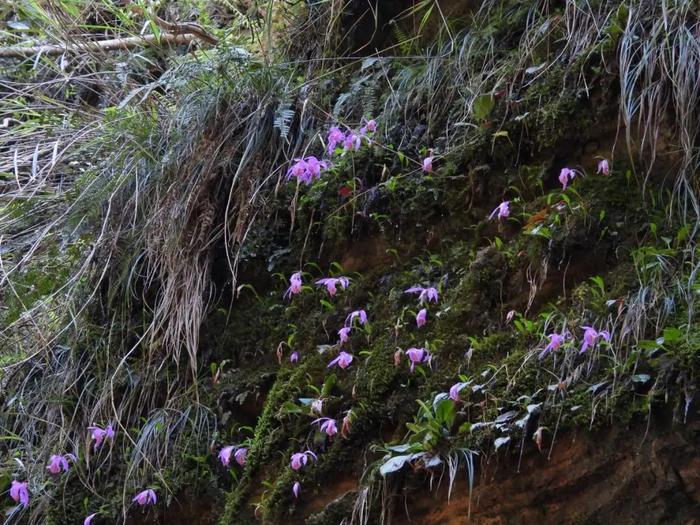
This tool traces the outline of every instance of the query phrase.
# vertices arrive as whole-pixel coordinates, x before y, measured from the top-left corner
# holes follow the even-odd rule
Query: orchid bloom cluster
[[[309,185],[316,179],[320,179],[322,171],[328,169],[329,165],[327,161],[320,160],[314,156],[310,156],[303,158],[297,158],[288,171],[286,177],[287,180],[294,178],[299,182]]]
[[[377,128],[376,120],[370,119],[362,126],[358,132],[350,130],[344,132],[336,126],[330,128],[327,139],[328,145],[328,155],[334,155],[340,144],[343,154],[360,149],[362,144],[362,139],[375,132]]]
[[[559,181],[562,185],[562,189],[565,191],[569,185],[577,175],[576,171],[567,167],[561,169],[559,177],[558,176]],[[605,176],[609,176],[610,172],[610,165],[607,159],[604,158],[597,162],[597,169],[596,173]]]
[[[367,315],[364,309],[351,312],[346,318],[345,325],[338,330],[339,341],[338,345],[341,349],[349,340],[350,334],[353,328],[355,319],[357,319],[360,325],[365,325],[368,321]],[[338,366],[343,369],[347,368],[352,363],[354,356],[344,351],[340,351],[337,357],[328,364],[328,368],[335,366]]]
[[[224,467],[228,467],[230,463],[231,456],[233,455],[236,462],[241,466],[245,466],[247,458],[248,448],[244,447],[239,447],[232,445],[223,447],[219,453],[218,457]]]
[[[29,504],[29,497],[28,482],[20,482],[16,480],[12,480],[10,490],[9,492],[10,496],[15,502],[20,503],[23,507],[27,507]]]
[[[73,453],[66,453],[64,454],[52,454],[49,459],[49,462],[46,468],[50,473],[56,475],[69,470],[69,461],[75,463],[78,459]],[[17,480],[12,480],[9,492],[10,498],[24,507],[29,505],[30,497],[28,485],[27,481],[21,482]],[[86,428],[91,434],[91,438],[94,442],[94,450],[100,448],[106,439],[113,440],[115,436],[115,432],[110,422],[105,428],[94,425]],[[153,490],[149,489],[136,495],[134,501],[140,500],[142,494],[148,494],[147,502],[143,503],[138,502],[142,505],[156,502],[156,497]],[[84,518],[83,525],[90,525],[95,517],[99,513],[93,513]]]
[[[419,306],[431,302],[437,303],[438,299],[438,292],[436,288],[432,287],[427,288],[421,287],[412,287],[404,291],[406,293],[419,294]],[[426,325],[428,312],[426,308],[422,308],[416,315],[416,324],[418,328],[420,328]]]
[[[611,334],[607,331],[598,331],[592,327],[588,326],[583,326],[583,342],[579,354],[585,353],[588,349],[596,346],[597,342],[602,339],[609,343],[611,339]],[[566,340],[571,336],[567,333],[551,333],[546,336],[550,341],[538,356],[540,360],[545,358],[550,352],[556,351],[562,347]]]

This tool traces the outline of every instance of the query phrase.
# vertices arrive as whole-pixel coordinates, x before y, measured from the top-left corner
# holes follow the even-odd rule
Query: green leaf
[[[678,328],[673,327],[669,327],[664,329],[663,334],[663,338],[666,343],[675,343],[681,341],[683,337],[683,332]]]
[[[472,110],[473,115],[475,119],[480,121],[484,120],[488,117],[492,110],[494,106],[494,101],[492,95],[488,94],[489,95],[483,95],[476,98],[473,105]]]
[[[291,414],[304,413],[304,411],[301,407],[290,401],[285,401],[280,408],[280,412],[284,414]]]

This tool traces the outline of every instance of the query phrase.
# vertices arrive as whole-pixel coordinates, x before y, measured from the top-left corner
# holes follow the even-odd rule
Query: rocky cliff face
[[[336,2],[246,3],[253,20],[231,13],[240,32],[217,26],[217,47],[148,57],[149,81],[138,53],[106,65],[102,55],[84,57],[105,79],[106,108],[80,112],[58,100],[48,104],[44,89],[64,81],[49,67],[29,86],[34,108],[12,117],[30,123],[0,140],[9,159],[0,177],[12,198],[0,208],[0,235],[14,238],[12,280],[0,279],[8,346],[0,415],[2,464],[0,490],[12,480],[26,480],[33,496],[29,508],[7,507],[16,523],[63,525],[97,512],[95,523],[214,525],[280,524],[339,525],[594,523],[693,523],[700,509],[697,390],[700,367],[698,220],[700,25],[693,2],[596,1]],[[58,450],[77,454],[68,473],[47,475],[44,459]],[[118,432],[98,448],[86,428],[112,422]],[[158,494],[157,505],[136,506],[132,496],[147,487]],[[111,23],[116,34],[129,19],[119,10]],[[45,164],[52,177],[36,178],[37,166]],[[38,74],[18,64],[17,76]],[[127,69],[114,79],[111,66]],[[62,151],[56,137],[72,146]]]

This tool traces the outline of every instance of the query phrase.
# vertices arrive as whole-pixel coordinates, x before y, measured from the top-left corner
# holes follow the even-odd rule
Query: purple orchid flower
[[[72,454],[66,454],[62,455],[51,455],[49,465],[46,467],[49,472],[53,474],[58,474],[62,471],[67,472],[69,468],[68,460],[75,462],[77,458]]]
[[[284,298],[290,297],[294,294],[300,294],[302,287],[302,283],[301,272],[296,272],[289,278],[290,285],[283,297]]]
[[[597,332],[594,328],[587,326],[582,326],[583,330],[584,328],[583,342],[580,353],[585,353],[588,348],[595,346],[599,338],[603,338],[606,342],[610,342],[611,336],[608,331],[603,331]]]
[[[218,458],[221,462],[223,466],[228,467],[230,463],[230,459],[232,454],[236,447],[232,445],[228,446],[222,448],[218,454]]]
[[[339,283],[343,290],[346,290],[349,284],[349,278],[342,276],[335,278],[324,278],[317,281],[316,280],[316,284],[320,286],[325,286],[330,296],[334,296],[337,291],[337,286]]]
[[[244,447],[240,447],[235,451],[234,456],[235,459],[237,463],[241,466],[245,466],[247,459],[248,448]]]
[[[343,369],[345,369],[350,365],[354,358],[351,354],[341,351],[338,356],[329,363],[328,368],[332,367],[336,365]]]
[[[111,422],[107,427],[103,429],[101,427],[94,425],[87,428],[91,431],[91,438],[95,441],[94,448],[96,450],[100,447],[105,439],[113,439],[115,435]]]
[[[607,159],[603,159],[598,162],[597,167],[597,173],[602,175],[607,176],[609,175],[610,171],[609,163]]]
[[[308,451],[295,453],[291,456],[291,460],[290,465],[293,470],[299,470],[308,463],[308,457],[311,456],[314,460],[318,460],[316,454],[309,450]]]
[[[143,506],[156,504],[157,501],[156,494],[152,489],[146,489],[136,494],[132,500],[132,502],[136,502],[138,505]]]
[[[427,309],[424,308],[420,310],[416,316],[416,323],[418,328],[422,327],[423,326],[427,323]]]
[[[20,482],[16,480],[12,480],[11,487],[9,492],[10,496],[15,502],[19,502],[22,506],[27,507],[29,504],[29,499],[28,482]]]
[[[489,216],[489,220],[492,220],[496,214],[498,219],[501,219],[509,217],[510,211],[509,205],[511,201],[504,201],[495,208]]]
[[[433,170],[433,162],[434,158],[432,154],[432,150],[431,149],[430,155],[422,160],[422,167],[423,171],[427,173],[431,173]]]
[[[296,500],[297,499],[298,499],[301,489],[301,486],[299,482],[298,481],[294,483],[292,488],[292,492]]]
[[[319,179],[321,178],[321,171],[328,168],[328,163],[325,161],[320,161],[314,156],[310,156],[306,158],[306,165],[308,181],[307,184],[310,184],[314,178]]]
[[[245,466],[247,457],[248,449],[244,447],[238,447],[231,445],[229,446],[223,447],[219,453],[218,457],[221,462],[223,466],[228,467],[230,463],[231,456],[233,455],[236,462],[241,466]]]
[[[333,154],[336,148],[339,143],[344,143],[345,135],[339,128],[334,126],[330,128],[328,136],[328,153]]]
[[[294,351],[290,356],[290,362],[293,364],[297,363],[299,359],[299,353],[296,351]]]
[[[289,169],[286,176],[287,179],[296,178],[298,181],[308,185],[312,183],[314,179],[320,179],[322,170],[328,168],[328,163],[325,161],[321,161],[314,156],[310,156],[305,158],[299,158],[295,159],[295,162]]]
[[[549,338],[549,343],[539,355],[540,360],[544,358],[550,351],[555,351],[559,349],[563,345],[565,341],[565,335],[563,334],[553,333],[546,336]]]
[[[292,178],[296,178],[298,180],[302,180],[306,175],[306,160],[299,158],[294,160],[295,162],[289,169],[286,176],[287,180]]]
[[[427,288],[421,287],[412,287],[408,289],[403,293],[419,293],[419,304],[423,304],[425,301],[429,302],[431,301],[437,303],[438,299],[438,292],[436,288],[432,287]]]
[[[344,151],[346,152],[348,151],[359,150],[361,146],[361,135],[351,132],[350,132],[345,136],[344,143]]]
[[[92,519],[93,521],[94,517],[98,515],[98,513],[93,513],[93,514],[86,516],[86,518],[84,520],[83,525],[92,525]]]
[[[322,417],[313,421],[311,425],[318,423],[320,426],[320,431],[326,433],[330,438],[338,432],[336,420],[331,418],[326,417]]]
[[[345,322],[347,326],[351,326],[355,318],[358,318],[360,325],[364,325],[367,323],[368,319],[367,315],[364,309],[360,309],[362,310],[357,310],[348,315]]]
[[[412,374],[416,364],[427,362],[430,364],[432,357],[428,351],[424,348],[410,348],[405,352],[410,361],[410,370]]]
[[[377,124],[375,120],[371,119],[360,129],[360,133],[363,137],[364,136],[368,133],[373,133],[375,132],[377,128]]]
[[[573,180],[576,175],[575,171],[567,167],[566,167],[561,170],[559,177],[559,180],[562,185],[564,191],[566,190],[569,183]]]
[[[349,339],[349,335],[351,331],[352,328],[349,326],[345,326],[338,331],[339,339],[339,346],[341,346],[346,343]]]
[[[470,383],[464,382],[459,382],[451,386],[449,393],[449,398],[456,403],[460,401],[459,392],[466,387]]]

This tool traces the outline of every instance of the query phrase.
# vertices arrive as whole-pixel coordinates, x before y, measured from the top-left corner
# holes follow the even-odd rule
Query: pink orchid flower
[[[317,281],[316,280],[316,284],[320,286],[325,286],[330,296],[334,296],[337,291],[337,286],[339,283],[343,290],[346,290],[349,284],[349,278],[342,276],[335,278],[324,278]]]
[[[300,495],[301,487],[300,483],[298,481],[294,483],[292,488],[292,492],[296,500],[299,496]]]
[[[338,366],[343,369],[346,369],[350,365],[354,358],[351,354],[341,351],[337,357],[331,361],[327,367],[329,368],[337,365]]]
[[[322,417],[313,421],[311,425],[318,423],[320,426],[320,431],[326,433],[330,437],[338,433],[336,420],[331,418],[326,417]]]
[[[430,364],[432,357],[426,349],[422,348],[411,348],[406,351],[406,354],[410,361],[410,370],[412,374],[416,364],[427,362]]]
[[[307,451],[295,453],[291,456],[291,460],[290,465],[293,470],[299,470],[308,463],[309,456],[313,457],[314,460],[317,460],[317,456],[312,451],[308,450]]]
[[[94,518],[94,517],[98,515],[98,513],[94,513],[92,514],[87,516],[84,520],[83,525],[92,525],[92,521]]]
[[[28,482],[20,482],[16,480],[12,480],[11,487],[9,492],[10,496],[15,502],[19,502],[22,506],[27,507],[29,504],[29,499]]]
[[[87,429],[91,431],[91,438],[95,441],[94,448],[95,450],[100,447],[105,439],[114,439],[115,433],[110,422],[104,430],[98,426],[91,426]]]
[[[501,219],[509,217],[510,211],[509,207],[510,201],[504,201],[495,208],[489,216],[489,220],[492,220],[496,214],[498,219]]]
[[[418,313],[416,317],[416,323],[419,328],[423,326],[427,323],[427,309],[423,308]]]
[[[321,171],[328,168],[328,163],[325,161],[321,161],[314,156],[310,156],[305,158],[299,158],[295,159],[295,162],[289,169],[286,176],[287,179],[296,178],[298,181],[308,185],[312,183],[314,179],[321,179]]]
[[[367,323],[368,319],[367,315],[364,309],[360,310],[356,310],[349,314],[345,321],[346,325],[352,325],[354,318],[358,318],[360,325],[364,325]]]
[[[350,132],[345,136],[344,145],[344,151],[346,152],[348,151],[359,150],[361,146],[361,135]]]
[[[587,326],[582,326],[583,330],[584,328],[583,342],[580,353],[585,353],[589,347],[593,347],[596,345],[598,338],[603,338],[606,342],[610,342],[611,336],[608,331],[603,331],[597,332],[594,328]]]
[[[431,152],[429,156],[423,159],[422,163],[422,167],[423,171],[427,173],[431,173],[433,170],[433,162],[434,158],[432,154],[432,149]]]
[[[369,132],[369,133],[373,133],[375,132],[377,128],[377,124],[375,120],[371,119],[360,129],[360,134],[364,136],[365,135]]]
[[[247,459],[248,448],[244,447],[240,447],[235,451],[234,456],[235,459],[237,463],[241,466],[245,466]]]
[[[293,364],[297,363],[299,359],[299,353],[296,351],[294,351],[290,356],[290,362]]]
[[[69,468],[68,459],[75,462],[77,458],[72,454],[66,454],[62,455],[51,455],[49,465],[46,467],[49,472],[53,474],[58,474],[62,471],[67,472]]]
[[[559,177],[559,180],[562,185],[564,191],[566,190],[569,183],[573,180],[576,175],[575,171],[567,167],[566,167],[561,170]]]
[[[432,287],[427,288],[419,287],[412,287],[408,289],[403,293],[419,293],[419,303],[422,304],[427,301],[427,303],[431,301],[437,303],[438,299],[438,292],[436,288]]]
[[[602,175],[607,176],[609,175],[610,171],[609,163],[607,159],[603,159],[598,162],[597,167],[597,173]]]
[[[464,389],[470,383],[464,382],[459,382],[451,386],[449,393],[449,398],[456,403],[460,401],[459,392]]]
[[[244,447],[237,447],[232,445],[230,446],[223,447],[219,453],[218,457],[221,462],[223,466],[228,467],[230,463],[231,456],[233,455],[236,462],[241,466],[245,466],[247,457],[248,449]]]
[[[546,336],[549,338],[549,343],[539,355],[539,359],[543,359],[550,351],[555,351],[559,349],[563,345],[565,341],[565,335],[563,334],[553,333]]]
[[[339,339],[339,346],[341,346],[348,342],[350,333],[352,328],[349,326],[347,326],[342,328],[338,331]]]
[[[344,143],[345,135],[339,128],[334,126],[330,128],[328,136],[328,153],[333,154],[336,148],[339,143]]]
[[[289,278],[290,285],[283,297],[284,298],[290,297],[294,294],[299,294],[302,289],[302,281],[301,272],[296,272]]]
[[[143,506],[156,504],[157,501],[156,494],[152,489],[146,489],[136,494],[132,500],[132,502],[136,502],[138,505]]]
[[[292,178],[296,178],[297,180],[301,180],[305,178],[307,169],[306,166],[306,160],[299,158],[295,159],[295,163],[290,167],[287,173],[286,178],[288,180]]]

